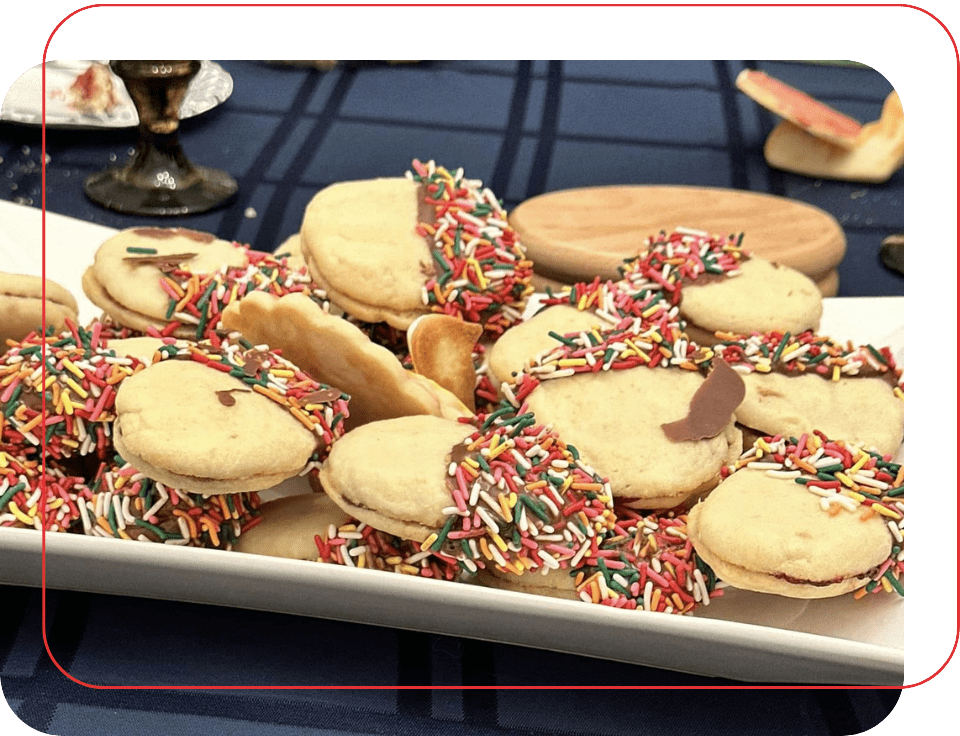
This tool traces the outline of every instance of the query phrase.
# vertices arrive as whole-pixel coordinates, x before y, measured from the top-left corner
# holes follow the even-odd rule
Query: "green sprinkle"
[[[788,332],[784,334],[772,358],[771,362],[775,363],[779,360],[781,355],[788,343],[791,334]]]
[[[815,364],[820,362],[829,357],[829,353],[827,351],[823,351],[818,354],[814,356],[807,357],[809,353],[805,356],[807,364]]]
[[[131,246],[126,248],[126,253],[136,254],[151,255],[155,255],[159,252],[154,248],[142,247],[137,247]]]
[[[533,498],[526,494],[522,494],[518,497],[523,503],[525,505],[544,522],[549,522],[551,517],[543,510],[538,502]]]
[[[138,518],[134,520],[136,525],[144,528],[152,532],[162,541],[172,538],[176,538],[175,535],[170,534],[159,528],[141,519]]]
[[[875,358],[885,366],[889,366],[888,362],[879,351],[876,350],[873,346],[868,344],[867,348]]]
[[[0,498],[0,508],[6,508],[8,504],[15,494],[27,486],[25,482],[21,482],[16,485],[9,488]]]
[[[885,573],[883,577],[887,579],[897,592],[902,596],[904,596],[904,588],[900,583],[893,575],[893,571],[888,569]]]
[[[444,526],[438,534],[438,537],[429,549],[433,551],[439,551],[446,539],[455,521],[459,517],[455,516],[450,516]]]
[[[554,331],[551,331],[547,334],[554,339],[570,347],[576,347],[577,343],[574,339],[567,338],[559,334]]]
[[[904,487],[902,484],[901,486],[889,489],[885,492],[887,496],[894,497],[898,497],[903,496],[904,491]]]

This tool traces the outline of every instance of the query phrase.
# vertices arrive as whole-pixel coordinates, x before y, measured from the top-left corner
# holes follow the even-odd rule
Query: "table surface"
[[[220,61],[234,79],[234,93],[223,105],[181,123],[180,140],[193,163],[227,170],[240,184],[239,196],[229,205],[206,214],[150,222],[198,228],[269,251],[298,230],[304,206],[315,192],[333,181],[403,174],[414,157],[462,167],[502,196],[508,209],[541,192],[601,184],[688,184],[767,192],[811,203],[834,215],[844,228],[849,248],[840,269],[840,296],[903,296],[903,276],[884,267],[877,254],[882,238],[903,231],[903,171],[881,186],[817,180],[772,170],[763,162],[762,143],[777,120],[734,89],[734,78],[743,67],[763,69],[863,122],[875,120],[891,87],[881,75],[864,67],[743,61],[647,62],[504,61],[342,65],[329,72],[257,61]],[[749,691],[732,682],[453,637],[212,606],[47,590],[47,634],[50,650],[66,672],[83,672],[85,683],[168,682],[179,673],[202,672],[210,684],[317,684],[348,689],[195,690],[95,690],[69,681],[46,654],[41,635],[41,595],[35,588],[2,586],[0,675],[6,700],[21,719],[38,730],[66,735],[111,732],[123,721],[135,732],[175,727],[179,733],[336,734],[621,734],[625,724],[661,723],[698,733],[738,712],[737,733],[849,734],[869,729],[893,710],[899,691],[853,689]],[[104,210],[85,198],[81,184],[89,174],[123,162],[136,144],[136,129],[47,131],[47,208],[53,211],[118,229],[149,221]],[[4,123],[0,125],[0,199],[41,206],[41,137],[36,127]],[[559,690],[491,689],[569,684],[621,686],[733,686],[735,690],[661,691],[653,698],[639,690],[602,689],[574,694]],[[349,689],[373,683],[380,689]]]

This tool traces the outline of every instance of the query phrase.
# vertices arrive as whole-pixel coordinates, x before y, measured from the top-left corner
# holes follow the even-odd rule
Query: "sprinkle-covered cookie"
[[[705,336],[720,330],[743,333],[776,330],[797,332],[818,327],[822,311],[822,297],[816,285],[802,273],[750,254],[743,249],[744,235],[720,237],[696,230],[679,229],[669,234],[663,232],[646,240],[637,258],[626,260],[621,268],[622,277],[636,291],[661,288],[671,304],[678,305],[689,335],[699,342],[707,342]]]
[[[550,429],[537,423],[530,413],[517,413],[509,407],[480,419],[479,427],[432,417],[408,417],[366,425],[345,435],[321,468],[319,479],[325,490],[348,513],[378,529],[421,543],[421,549],[456,558],[469,573],[488,566],[520,573],[545,566],[553,568],[576,564],[590,551],[593,538],[606,532],[613,524],[608,484]],[[380,461],[372,464],[368,458],[377,456]]]
[[[111,451],[111,441],[117,391],[125,380],[142,370],[144,362],[110,346],[99,322],[95,322],[88,330],[67,321],[68,329],[59,334],[44,336],[34,333],[8,349],[0,365],[0,403],[3,407],[0,423],[0,434],[5,445],[40,448],[45,440],[47,456],[54,458],[90,455],[105,459]]]
[[[531,292],[532,269],[499,201],[481,182],[464,178],[462,170],[451,172],[432,163],[415,162],[408,176],[336,183],[320,191],[306,208],[300,238],[311,274],[327,291],[332,302],[351,317],[368,323],[385,322],[398,329],[406,329],[418,316],[436,311],[482,325],[487,335],[498,335],[521,317],[527,297]]]
[[[344,429],[348,397],[338,389],[319,383],[294,364],[264,346],[251,344],[236,333],[194,343],[170,339],[158,352],[157,360],[118,392],[114,439],[119,454],[150,477],[167,485],[206,495],[263,490],[297,474],[307,473],[321,461]]]
[[[135,330],[198,340],[219,328],[222,314],[227,305],[257,290],[277,295],[302,292],[326,306],[326,295],[312,280],[305,268],[295,268],[287,260],[252,250],[247,246],[223,240],[209,234],[181,228],[140,228],[124,230],[104,242],[97,251],[93,265],[83,274],[83,287],[87,296],[118,323]]]
[[[829,439],[819,431],[799,436],[761,438],[726,472],[727,478],[702,502],[689,511],[689,530],[696,551],[725,582],[739,588],[801,598],[824,598],[862,590],[857,596],[880,591],[903,593],[904,547],[903,468],[888,456],[868,451],[857,445]]]
[[[77,495],[86,485],[83,477],[68,474],[52,462],[45,465],[33,456],[22,453],[13,454],[0,449],[0,526],[6,527],[44,529],[53,532],[70,531],[79,524],[80,514],[76,500]]]
[[[564,336],[557,334],[558,347],[539,355],[515,380],[500,387],[508,401],[533,413],[538,421],[550,425],[610,480],[613,495],[646,510],[669,509],[717,485],[721,467],[740,454],[741,435],[734,425],[733,411],[742,396],[742,382],[726,368],[711,367],[712,350],[694,347],[674,325],[663,332],[637,317],[621,329],[587,331]]]
[[[796,436],[817,429],[833,437],[844,437],[850,442],[862,442],[885,453],[896,453],[903,439],[904,425],[904,399],[902,373],[889,347],[855,346],[807,331],[797,334],[773,332],[742,337],[719,335],[714,350],[740,374],[746,387],[745,398],[736,411],[738,423],[761,435],[783,434]]]
[[[255,526],[259,520],[259,497],[254,493],[235,493],[205,496],[170,487],[148,477],[120,457],[115,457],[110,464],[104,464],[91,484],[76,496],[83,533],[89,536],[110,537],[185,546],[232,549],[242,533]]]

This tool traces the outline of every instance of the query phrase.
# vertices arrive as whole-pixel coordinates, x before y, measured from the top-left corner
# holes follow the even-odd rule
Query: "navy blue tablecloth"
[[[840,296],[903,295],[903,276],[884,267],[877,254],[882,238],[903,231],[903,172],[882,186],[822,181],[771,170],[762,159],[763,142],[776,120],[734,88],[734,78],[743,67],[763,69],[862,121],[875,120],[891,85],[866,67],[741,61],[642,62],[509,61],[339,65],[333,72],[254,61],[221,61],[236,85],[227,102],[182,124],[180,140],[193,163],[224,169],[237,179],[241,190],[233,203],[209,213],[155,222],[198,228],[269,251],[298,229],[305,204],[318,189],[337,180],[400,175],[415,157],[464,168],[468,176],[482,179],[511,206],[542,192],[579,186],[634,183],[681,184],[726,187],[784,195],[814,204],[833,214],[844,228],[849,248],[840,269]],[[899,690],[827,689],[745,690],[737,683],[466,639],[219,607],[62,591],[47,591],[47,633],[51,650],[65,671],[87,683],[149,685],[189,680],[206,685],[379,685],[377,690],[94,690],[72,682],[49,660],[41,638],[39,590],[0,585],[0,679],[6,699],[22,720],[40,731],[65,735],[110,733],[253,734],[268,736],[366,734],[547,734],[714,733],[853,734],[869,729],[893,710]],[[137,141],[135,130],[48,130],[47,209],[119,229],[145,221],[97,207],[81,191],[85,176],[124,161]],[[0,198],[40,207],[40,132],[38,128],[0,123]],[[621,688],[633,686],[729,685],[727,690],[649,692]],[[573,684],[608,685],[609,689],[588,691],[497,689],[512,686],[568,686]]]

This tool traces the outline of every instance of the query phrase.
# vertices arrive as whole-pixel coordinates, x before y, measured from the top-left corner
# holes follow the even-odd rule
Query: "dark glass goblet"
[[[132,214],[171,216],[207,211],[229,200],[237,191],[237,182],[223,171],[193,165],[186,157],[178,141],[179,111],[190,82],[200,69],[200,61],[130,61],[110,61],[110,68],[123,81],[139,114],[139,140],[134,154],[123,168],[112,168],[89,176],[85,183],[85,192],[94,201],[110,209]]]

